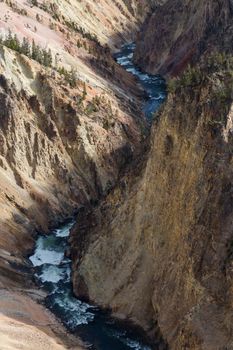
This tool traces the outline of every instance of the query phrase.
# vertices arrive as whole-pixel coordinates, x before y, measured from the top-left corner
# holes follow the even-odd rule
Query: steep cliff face
[[[115,184],[122,169],[139,151],[145,135],[146,125],[140,110],[142,92],[134,79],[114,62],[107,44],[114,49],[124,40],[131,38],[149,7],[145,1],[145,13],[139,13],[136,2],[131,4],[135,11],[130,11],[123,1],[70,1],[18,1],[0,1],[0,4],[0,204],[1,211],[0,226],[0,277],[1,299],[0,312],[4,315],[0,319],[0,349],[35,348],[65,349],[66,337],[65,333],[47,311],[37,305],[36,300],[44,297],[35,291],[25,256],[32,249],[36,231],[45,232],[52,226],[73,213],[79,207],[97,199],[108,191]],[[23,335],[17,345],[12,340],[19,325]],[[56,328],[60,338],[56,338]],[[27,338],[34,339],[31,343]],[[72,347],[79,349],[79,345]]]
[[[143,28],[139,35],[135,55],[135,62],[145,70],[151,73],[156,73],[176,75],[180,73],[190,62],[197,62],[201,56],[206,52],[210,52],[214,49],[219,49],[232,52],[233,13],[232,6],[232,1],[228,0],[215,1],[215,0],[202,1],[196,0],[187,0],[183,1],[177,0],[167,0],[164,5],[156,9],[154,12],[144,24]]]
[[[82,31],[95,35],[102,44],[107,44],[113,49],[121,44],[123,40],[131,40],[140,25],[156,0],[141,0],[140,2],[133,0],[104,0],[94,1],[88,0],[78,1],[74,0],[66,1],[61,0],[49,1],[43,1],[39,0],[35,1],[26,1],[20,0],[14,1],[2,0],[0,4],[1,8],[1,12],[0,23],[1,23],[0,32],[4,32],[4,30],[9,28],[18,35],[26,35],[36,41],[40,40],[41,44],[45,46],[51,46],[55,48],[62,42],[56,43],[57,39],[67,28],[72,29],[77,28],[76,35]],[[69,41],[64,43],[69,45]]]
[[[233,345],[232,312],[232,174],[233,129],[232,80],[233,59],[220,55],[210,58],[201,66],[187,72],[179,79],[173,82],[169,98],[164,108],[156,118],[152,131],[150,152],[146,163],[135,178],[135,168],[115,191],[95,211],[81,214],[72,236],[73,252],[74,290],[77,295],[112,309],[114,314],[124,317],[128,317],[144,327],[153,338],[157,337],[159,328],[171,349],[231,349]]]
[[[42,228],[46,229],[48,223],[53,223],[52,217],[56,212],[63,216],[70,213],[76,206],[84,203],[91,199],[95,200],[112,186],[116,180],[121,168],[132,156],[139,146],[142,135],[140,129],[139,119],[133,117],[134,112],[126,112],[127,106],[127,100],[120,91],[112,98],[110,90],[103,93],[103,88],[93,88],[89,85],[85,84],[85,100],[80,104],[80,99],[83,94],[83,83],[79,80],[76,87],[72,87],[64,81],[62,76],[52,70],[48,71],[26,57],[15,53],[1,46],[0,52],[2,73],[0,82],[1,86],[1,158],[2,198],[3,206],[13,205],[18,213],[34,222],[40,223]],[[40,210],[35,216],[34,210]],[[11,217],[11,210],[7,212]],[[137,108],[136,103],[133,108]]]
[[[142,136],[140,124],[133,118],[138,108],[134,103],[134,111],[129,112],[127,99],[121,91],[116,99],[109,91],[102,93],[102,89],[93,89],[86,84],[87,95],[82,106],[78,102],[79,96],[83,94],[83,83],[72,89],[61,76],[48,71],[26,57],[18,55],[6,48],[0,46],[0,103],[1,107],[0,116],[0,204],[1,210],[0,231],[0,280],[1,298],[0,337],[1,349],[49,349],[67,349],[68,344],[73,345],[73,349],[80,349],[77,339],[71,342],[64,330],[48,312],[24,294],[29,294],[32,299],[41,300],[44,296],[35,291],[31,279],[31,272],[25,259],[27,252],[32,249],[36,231],[46,232],[51,225],[57,224],[66,217],[70,215],[81,205],[97,199],[114,184],[124,164],[130,160],[139,148]],[[96,96],[100,99],[95,111],[90,111],[88,107]],[[20,293],[16,292],[6,292],[6,288],[11,291],[20,289]],[[16,336],[20,326],[20,339]]]

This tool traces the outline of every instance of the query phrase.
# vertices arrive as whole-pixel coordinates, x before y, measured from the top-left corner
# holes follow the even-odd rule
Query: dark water
[[[138,68],[134,65],[133,60],[133,53],[135,48],[135,44],[131,43],[126,45],[122,47],[121,51],[115,55],[116,61],[128,71],[134,75],[139,79],[140,83],[144,90],[147,94],[147,100],[143,108],[144,113],[149,120],[151,120],[154,114],[165,100],[167,96],[166,83],[164,79],[159,75],[152,75],[144,73]]]
[[[87,343],[90,349],[101,350],[151,350],[151,347],[139,331],[110,317],[108,314],[95,307],[80,301],[74,297],[72,293],[71,274],[71,261],[64,255],[68,245],[68,240],[69,232],[75,221],[70,221],[48,235],[44,236],[39,236],[36,243],[34,254],[29,258],[35,269],[35,277],[39,285],[47,291],[48,295],[45,302],[48,308],[61,319],[68,329],[78,335],[83,341]],[[134,44],[130,44],[123,47],[121,52],[116,55],[116,60],[128,71],[137,76],[148,95],[148,99],[144,106],[144,110],[145,114],[148,118],[152,118],[153,113],[158,109],[166,97],[166,90],[165,81],[159,76],[151,76],[143,73],[133,65],[132,60]],[[157,349],[157,345],[153,345],[153,349]]]
[[[150,350],[151,348],[139,332],[131,327],[124,325],[96,307],[90,305],[82,302],[75,298],[72,293],[71,276],[71,261],[63,255],[68,246],[69,231],[74,223],[74,220],[65,224],[58,229],[45,236],[39,236],[36,243],[34,254],[29,258],[33,265],[35,270],[35,276],[37,283],[47,291],[48,295],[45,302],[48,308],[61,319],[68,329],[76,334],[85,342],[89,345],[90,349],[103,350],[127,350],[131,349],[140,350]]]

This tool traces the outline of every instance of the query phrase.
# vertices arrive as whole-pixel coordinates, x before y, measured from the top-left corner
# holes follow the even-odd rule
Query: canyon
[[[136,5],[132,2],[129,10],[122,1],[117,1],[113,8],[111,1],[99,3],[71,1],[49,2],[1,1],[0,32],[1,42],[5,40],[0,49],[0,81],[1,121],[0,175],[1,189],[0,199],[1,211],[0,265],[1,307],[1,349],[32,348],[45,349],[80,348],[80,341],[72,338],[55,318],[42,305],[38,305],[44,298],[44,294],[32,282],[33,271],[27,259],[28,254],[32,251],[37,233],[45,233],[72,215],[82,206],[96,201],[114,186],[124,165],[141,150],[141,145],[147,134],[147,126],[141,111],[143,92],[137,85],[136,80],[117,65],[111,55],[107,43],[114,51],[116,46],[128,39],[137,28],[142,19],[138,13]],[[52,58],[51,68],[41,64],[39,54],[33,60],[27,52],[30,46],[42,55],[38,48],[43,48]],[[17,47],[23,42],[26,55],[21,53]],[[14,341],[19,326],[22,335],[18,341]],[[120,22],[124,33],[117,33]]]
[[[232,107],[232,42],[233,30],[232,3],[228,1],[167,1],[151,15],[140,32],[135,54],[135,62],[150,73],[159,72],[168,76],[177,76],[168,82],[169,97],[163,108],[155,115],[150,140],[150,150],[142,159],[138,158],[121,182],[96,208],[82,212],[72,233],[73,279],[75,293],[80,299],[92,301],[103,307],[110,307],[116,317],[130,319],[143,328],[156,340],[161,334],[171,349],[231,349],[233,345],[232,331],[232,279],[231,275],[232,253]]]
[[[75,335],[71,335],[59,321],[43,304],[47,292],[37,288],[32,277],[34,271],[27,258],[32,252],[38,233],[45,235],[67,219],[77,214],[77,220],[69,237],[70,250],[65,252],[72,260],[72,278],[74,294],[81,300],[110,310],[114,317],[129,321],[143,329],[156,349],[233,349],[232,308],[232,176],[233,60],[233,5],[231,0],[205,1],[155,0],[43,1],[7,1],[0,1],[0,105],[0,200],[1,210],[0,229],[0,342],[3,349],[82,349],[86,346]],[[137,78],[120,66],[113,57],[121,46],[135,40],[136,46],[133,60],[138,67],[149,74],[163,74],[168,80],[168,98],[150,122],[143,112],[146,95]]]

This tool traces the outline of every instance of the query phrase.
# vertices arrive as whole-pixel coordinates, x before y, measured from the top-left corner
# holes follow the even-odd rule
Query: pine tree
[[[9,30],[8,34],[5,40],[4,42],[3,40],[3,44],[11,49],[15,50],[16,51],[20,51],[20,43],[18,38],[16,34],[15,33],[14,38],[11,31]]]
[[[51,49],[48,50],[48,51],[45,49],[43,49],[42,52],[43,58],[43,62],[42,62],[44,66],[49,67],[53,66],[52,65],[52,56]]]
[[[58,69],[59,61],[59,55],[60,54],[56,53],[55,58],[55,68]]]
[[[84,101],[87,95],[86,84],[84,81],[83,87],[82,100]]]
[[[39,46],[35,44],[35,43],[33,39],[32,48],[32,58],[38,62],[42,64],[43,64],[43,53]]]
[[[20,51],[21,53],[29,57],[31,56],[31,49],[30,44],[27,38],[24,37],[23,40]]]
[[[38,54],[37,46],[36,45],[34,40],[33,39],[32,46],[32,59],[37,60]]]
[[[47,54],[48,66],[51,67],[53,62],[51,49],[49,49]]]
[[[14,50],[18,51],[19,53],[20,49],[20,45],[21,47],[20,42],[16,34],[15,33],[13,40],[13,44]]]
[[[72,68],[70,73],[70,77],[69,81],[70,80],[69,82],[71,87],[76,87],[77,82],[76,75],[76,70],[75,72],[74,68]]]
[[[4,43],[7,47],[11,48],[12,44],[13,38],[11,30],[10,31],[9,29],[8,34],[4,42]]]
[[[77,47],[80,48],[82,47],[81,41],[78,39],[77,42]]]

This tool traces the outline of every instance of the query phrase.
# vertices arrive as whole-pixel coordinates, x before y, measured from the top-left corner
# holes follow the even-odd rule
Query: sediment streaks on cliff
[[[209,53],[216,49],[223,51],[232,52],[233,15],[230,0],[224,0],[218,1],[212,0],[204,1],[194,0],[196,1],[188,0],[183,1],[177,0],[167,0],[163,5],[156,9],[144,24],[142,30],[139,34],[135,54],[135,60],[137,64],[145,70],[151,73],[155,73],[159,72],[163,75],[177,75],[185,69],[189,63],[193,63],[198,62],[201,56],[205,53]]]
[[[82,215],[72,236],[73,248],[74,289],[75,293],[106,307],[111,307],[114,314],[127,316],[143,326],[152,337],[160,330],[172,349],[219,349],[224,346],[230,348],[232,343],[232,298],[231,255],[232,229],[232,152],[233,148],[232,129],[232,57],[216,54],[194,68],[188,70],[178,79],[169,84],[170,94],[167,102],[156,118],[153,128],[151,140],[151,148],[146,165],[142,167],[141,172],[135,179],[134,170],[126,176],[125,180],[102,204],[86,217]],[[81,251],[77,248],[81,242]]]

